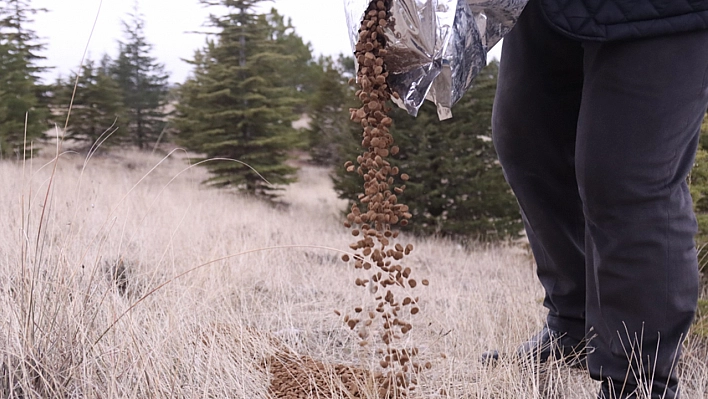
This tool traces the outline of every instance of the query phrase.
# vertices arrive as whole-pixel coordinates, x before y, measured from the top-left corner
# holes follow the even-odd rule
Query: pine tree
[[[291,149],[300,143],[298,135],[291,123],[298,118],[294,108],[301,104],[296,88],[288,79],[287,70],[292,68],[296,59],[274,33],[273,17],[278,13],[258,14],[254,9],[260,0],[222,0],[202,3],[226,7],[226,15],[211,17],[211,25],[218,30],[216,37],[207,41],[206,47],[196,53],[192,63],[195,67],[194,75],[181,88],[175,123],[181,143],[190,150],[203,154],[207,158],[226,158],[241,161],[214,161],[206,163],[213,176],[206,182],[219,187],[229,186],[241,189],[247,193],[273,199],[281,185],[293,182],[295,169],[286,164]],[[258,173],[267,179],[272,185],[266,184]]]
[[[110,75],[110,60],[106,54],[98,67],[94,61],[88,60],[85,64],[77,83],[75,78],[59,79],[54,89],[54,106],[58,109],[67,111],[76,83],[76,90],[67,131],[65,135],[65,140],[83,143],[86,148],[93,147],[100,139],[102,147],[118,144],[123,131],[125,110],[122,101],[122,94],[120,88]],[[111,138],[103,141],[109,133]]]
[[[491,114],[499,65],[492,63],[484,69],[477,78],[474,85],[453,109],[455,117],[440,123],[434,105],[427,103],[421,108],[417,118],[411,118],[402,110],[397,109],[392,113],[395,124],[391,132],[401,151],[391,163],[410,176],[405,192],[399,196],[400,202],[408,205],[413,216],[408,229],[420,234],[436,234],[453,237],[469,237],[479,239],[499,239],[516,236],[522,229],[518,206],[504,178],[494,150],[491,138]],[[363,182],[358,175],[345,172],[338,166],[335,186],[342,198],[351,199],[360,192]],[[345,146],[347,160],[353,160],[361,151],[359,142],[362,138],[358,137]]]
[[[294,87],[297,98],[303,100],[296,108],[297,113],[305,113],[309,111],[308,105],[317,91],[323,72],[322,66],[313,58],[311,44],[303,42],[302,38],[297,34],[290,20],[287,20],[272,8],[269,14],[264,14],[270,28],[269,36],[278,43],[284,54],[289,55],[292,59],[281,67],[282,85]]]
[[[27,0],[0,0],[0,156],[21,156],[26,134],[27,144],[41,137],[48,126],[49,111],[46,105],[45,87],[39,84],[38,74],[43,70],[37,63],[43,58],[38,54],[45,46],[38,41],[36,33],[27,26],[32,22],[31,15],[44,10],[32,8]]]
[[[339,147],[344,139],[350,138],[355,134],[357,126],[350,121],[347,109],[356,106],[353,88],[346,83],[351,74],[347,73],[345,64],[347,60],[341,58],[337,63],[330,58],[321,58],[318,63],[323,72],[315,94],[309,102],[310,106],[309,115],[311,119],[310,126],[308,133],[309,150],[312,161],[316,164],[327,166],[336,166],[339,157],[336,155],[341,151]]]
[[[164,66],[156,61],[150,54],[153,46],[147,42],[144,32],[145,19],[138,13],[137,6],[127,22],[123,21],[125,41],[119,43],[119,54],[112,68],[112,75],[120,87],[122,92],[123,102],[127,110],[126,118],[127,136],[128,140],[141,149],[147,148],[152,144],[156,143],[166,125],[166,117],[165,108],[168,92],[168,75],[164,70]]]

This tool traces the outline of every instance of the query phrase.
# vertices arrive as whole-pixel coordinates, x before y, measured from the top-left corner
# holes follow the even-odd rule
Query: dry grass
[[[370,370],[376,360],[332,311],[370,302],[369,296],[353,285],[357,274],[338,259],[340,252],[310,246],[324,246],[346,251],[352,238],[338,220],[343,206],[329,187],[326,170],[306,167],[298,184],[284,192],[289,207],[275,208],[231,193],[201,187],[204,171],[199,167],[180,174],[186,165],[179,157],[169,159],[149,173],[161,158],[128,152],[92,159],[84,169],[84,158],[73,154],[62,155],[54,178],[46,155],[26,164],[0,162],[1,200],[0,281],[0,397],[31,398],[161,398],[184,397],[225,398],[268,398],[269,372],[262,364],[286,350],[330,364],[346,364]],[[528,257],[506,247],[481,247],[471,250],[438,240],[412,241],[417,248],[406,260],[420,278],[429,278],[431,287],[418,288],[423,306],[409,339],[435,367],[421,375],[420,397],[483,398],[593,398],[598,386],[581,372],[553,366],[542,379],[524,373],[512,362],[485,369],[478,361],[480,353],[489,348],[510,350],[542,324],[541,292]],[[689,342],[683,369],[685,398],[708,398],[707,351]],[[312,397],[347,397],[333,387]],[[244,253],[253,249],[302,245]],[[173,277],[194,269],[178,279]]]

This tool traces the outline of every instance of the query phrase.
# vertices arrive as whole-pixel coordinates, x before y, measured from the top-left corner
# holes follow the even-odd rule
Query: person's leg
[[[585,298],[584,219],[576,182],[574,160],[576,128],[583,82],[583,52],[581,43],[562,36],[551,29],[540,14],[538,1],[531,0],[511,32],[505,37],[492,122],[494,143],[507,180],[518,199],[524,218],[527,233],[538,267],[538,276],[546,292],[544,304],[549,310],[548,324],[551,329],[581,340],[585,335]]]
[[[587,224],[586,254],[588,275],[587,322],[596,334],[590,344],[595,350],[587,356],[591,377],[598,379],[611,378],[617,389],[626,382],[629,387],[646,385],[652,389],[652,398],[675,399],[677,389],[676,366],[680,345],[694,317],[698,292],[698,275],[694,238],[697,227],[686,179],[691,169],[698,141],[700,125],[708,105],[708,31],[622,42],[585,43],[585,76],[576,147],[576,171]]]

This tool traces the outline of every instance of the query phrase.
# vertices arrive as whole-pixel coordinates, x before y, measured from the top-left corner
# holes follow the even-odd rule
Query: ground
[[[332,190],[326,169],[303,165],[298,183],[286,189],[282,198],[289,206],[272,206],[231,192],[202,186],[206,171],[189,167],[181,150],[167,157],[128,151],[92,157],[71,153],[62,154],[56,167],[49,149],[42,156],[24,163],[0,162],[2,236],[0,240],[0,342],[0,397],[160,398],[164,397],[265,398],[278,396],[273,390],[274,362],[285,359],[292,364],[318,364],[322,370],[320,389],[311,391],[310,397],[347,398],[335,368],[344,367],[376,373],[380,358],[368,347],[359,347],[359,339],[333,311],[344,313],[375,307],[370,294],[353,283],[361,274],[339,259],[353,239],[342,223],[343,203]],[[554,365],[541,376],[521,370],[518,363],[506,360],[491,368],[479,363],[479,354],[492,347],[508,352],[543,325],[542,291],[535,279],[532,260],[524,251],[508,245],[473,245],[464,247],[444,240],[402,237],[416,248],[405,261],[419,278],[430,280],[430,286],[414,288],[421,307],[403,346],[419,348],[419,360],[432,366],[419,372],[416,397],[485,398],[593,398],[599,387],[582,372]],[[686,398],[708,398],[708,368],[705,349],[693,338],[686,345],[682,374]],[[376,398],[376,387],[362,385],[360,397]]]

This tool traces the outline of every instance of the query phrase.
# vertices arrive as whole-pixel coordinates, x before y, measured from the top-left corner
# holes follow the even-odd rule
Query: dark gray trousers
[[[676,363],[681,343],[694,317],[698,293],[698,273],[694,239],[697,228],[686,180],[692,166],[698,141],[700,124],[708,105],[708,31],[616,42],[586,42],[573,40],[556,32],[546,23],[537,0],[531,0],[512,32],[505,38],[493,118],[494,142],[508,182],[518,198],[543,287],[549,327],[577,338],[590,337],[589,371],[593,378],[640,385],[652,380],[652,397],[672,399],[677,395]]]

